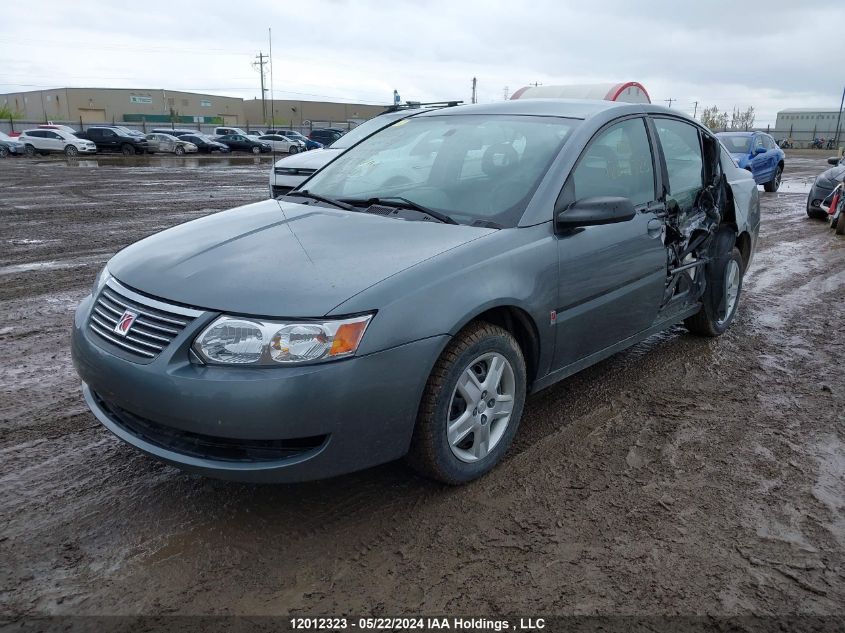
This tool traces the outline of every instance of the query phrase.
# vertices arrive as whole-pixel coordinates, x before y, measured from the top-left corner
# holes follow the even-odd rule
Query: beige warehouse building
[[[295,127],[300,128],[328,126],[328,124],[357,124],[383,112],[386,106],[380,105],[292,100],[266,100],[264,104],[265,116],[262,111],[262,103],[260,99],[243,101],[244,114],[249,125],[261,126],[263,121],[275,120],[275,127]]]
[[[21,114],[23,119],[31,121],[47,120],[91,123],[104,122],[136,122],[145,119],[150,122],[171,121],[173,116],[179,122],[243,123],[243,100],[239,98],[159,89],[64,88],[47,90],[40,90],[0,95],[0,106],[6,106],[11,112]]]
[[[78,123],[171,123],[193,123],[264,127],[274,113],[276,126],[306,127],[326,124],[353,125],[377,115],[384,110],[384,106],[362,104],[288,100],[265,101],[266,118],[262,113],[262,103],[260,99],[245,100],[235,97],[159,89],[73,88],[52,89],[0,94],[0,107],[4,107],[26,122],[47,121]]]

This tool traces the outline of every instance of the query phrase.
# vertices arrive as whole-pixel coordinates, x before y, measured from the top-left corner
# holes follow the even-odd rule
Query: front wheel
[[[180,156],[185,154],[185,148],[181,146],[177,146],[174,151],[177,156]]]
[[[256,155],[260,154],[261,150],[260,147],[256,146],[253,146],[251,150],[254,155]]]
[[[712,264],[707,264],[707,288],[702,299],[702,307],[698,313],[685,319],[684,323],[689,331],[700,336],[717,337],[727,331],[736,313],[739,303],[743,277],[743,261],[739,249],[734,246],[727,256],[714,259]]]
[[[25,147],[25,152],[28,157],[34,157],[36,154],[36,150],[34,146],[30,144],[26,144]]]
[[[0,145],[0,158],[5,158],[9,156],[10,152],[8,148],[4,145]]]
[[[408,457],[410,465],[425,476],[449,484],[462,484],[484,475],[500,461],[510,445],[519,425],[526,394],[526,369],[523,354],[515,338],[503,328],[484,322],[476,322],[463,329],[449,344],[439,358],[428,380],[422,399]]]
[[[127,156],[134,155],[135,153],[135,149],[132,145],[128,144],[124,144],[121,148],[123,155]]]
[[[299,152],[299,148],[296,146],[293,145],[289,147],[288,153],[291,154],[296,154]]]
[[[65,148],[64,153],[69,157],[73,157],[77,156],[79,152],[77,148],[75,146],[71,145],[67,145]]]
[[[767,192],[776,192],[779,188],[781,183],[783,170],[782,166],[778,165],[776,169],[775,173],[771,181],[764,183],[764,190]]]

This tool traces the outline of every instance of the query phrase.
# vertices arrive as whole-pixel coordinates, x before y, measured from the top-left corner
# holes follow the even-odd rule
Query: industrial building
[[[270,121],[271,113],[275,115],[276,126],[306,127],[326,124],[353,125],[370,118],[383,111],[384,106],[362,104],[284,100],[265,101],[263,105],[261,99],[247,100],[234,97],[161,89],[72,88],[52,89],[0,94],[0,108],[4,107],[24,122],[43,122],[50,121],[74,124],[105,123],[166,123],[263,126]]]
[[[819,138],[831,139],[836,137],[837,121],[839,121],[839,140],[845,136],[845,115],[839,120],[839,108],[828,109],[808,108],[788,108],[777,113],[775,128],[772,132],[779,138],[791,138],[803,146],[814,139]]]

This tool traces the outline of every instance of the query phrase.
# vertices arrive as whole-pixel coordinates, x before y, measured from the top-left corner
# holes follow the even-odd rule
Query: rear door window
[[[679,120],[664,118],[655,118],[654,120],[667,168],[669,183],[669,195],[680,207],[683,211],[691,210],[699,193],[704,188],[703,161],[701,143],[699,132],[695,126]]]

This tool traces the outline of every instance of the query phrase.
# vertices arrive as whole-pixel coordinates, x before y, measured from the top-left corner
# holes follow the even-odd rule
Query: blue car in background
[[[715,134],[731,155],[738,166],[751,172],[757,184],[761,184],[768,193],[777,191],[781,183],[785,154],[770,135],[760,132],[725,132]]]

